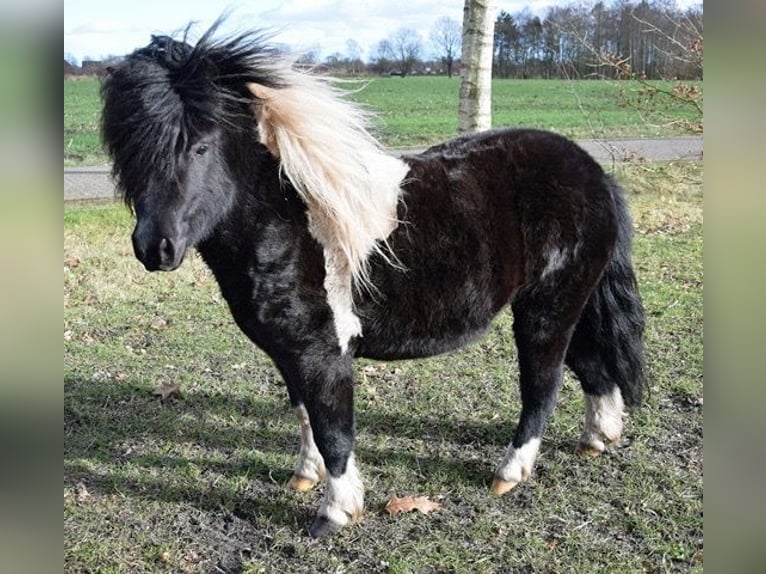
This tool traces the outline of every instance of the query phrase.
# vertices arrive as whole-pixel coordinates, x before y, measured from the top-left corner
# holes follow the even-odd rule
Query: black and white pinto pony
[[[326,479],[325,495],[309,533],[317,537],[331,534],[362,515],[364,490],[354,456],[354,357],[388,360],[422,357],[456,349],[485,333],[492,318],[510,303],[518,352],[522,406],[518,426],[493,478],[492,491],[500,496],[530,477],[545,424],[554,407],[565,364],[577,375],[585,394],[585,420],[578,450],[596,455],[622,436],[624,407],[640,404],[643,384],[643,313],[630,256],[631,222],[620,189],[593,159],[573,142],[553,133],[527,129],[503,129],[458,138],[402,159],[385,152],[367,130],[368,116],[327,81],[295,70],[258,32],[217,39],[214,26],[194,45],[160,35],[109,71],[102,84],[104,139],[113,161],[113,176],[137,219],[132,238],[135,254],[148,271],[177,269],[194,246],[212,271],[240,329],[270,356],[283,377],[300,426],[301,448],[289,487],[303,491]]]

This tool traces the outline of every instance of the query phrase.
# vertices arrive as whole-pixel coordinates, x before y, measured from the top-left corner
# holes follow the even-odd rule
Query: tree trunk
[[[463,26],[461,83],[459,109],[459,133],[467,133],[480,131],[491,128],[491,90],[495,0],[465,0]]]

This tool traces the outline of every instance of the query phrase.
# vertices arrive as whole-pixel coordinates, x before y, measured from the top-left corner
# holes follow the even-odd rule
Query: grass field
[[[485,339],[460,352],[426,360],[392,363],[359,362],[357,389],[358,460],[367,486],[366,517],[330,541],[313,541],[304,533],[323,490],[298,495],[285,489],[298,447],[297,426],[275,368],[235,327],[211,277],[197,255],[190,257],[177,273],[148,275],[131,253],[131,218],[120,204],[67,204],[64,213],[64,571],[68,573],[215,572],[328,572],[401,573],[474,572],[703,572],[703,265],[702,164],[688,163],[622,165],[617,175],[627,187],[636,229],[635,261],[648,318],[647,338],[650,379],[647,404],[629,417],[622,447],[594,460],[573,455],[583,418],[583,399],[576,382],[568,375],[531,481],[500,500],[488,494],[492,476],[520,412],[509,314],[500,316]],[[388,516],[383,507],[392,494],[428,496],[444,505],[437,513]],[[179,383],[180,392],[163,403],[152,391],[167,383]]]
[[[621,87],[629,94],[635,94],[641,87],[636,83],[619,84],[604,81],[508,80],[495,80],[493,84],[493,121],[495,126],[515,125],[551,129],[576,138],[655,137],[684,134],[678,123],[669,120],[690,119],[689,112],[659,97],[652,102],[653,114],[641,113],[626,103],[620,92]],[[352,98],[365,104],[378,114],[378,131],[385,145],[398,148],[430,145],[456,135],[459,79],[442,77],[377,78],[367,83],[343,84],[353,91]],[[101,148],[99,130],[100,104],[97,81],[92,78],[64,82],[64,143],[65,165],[104,164],[107,160]]]

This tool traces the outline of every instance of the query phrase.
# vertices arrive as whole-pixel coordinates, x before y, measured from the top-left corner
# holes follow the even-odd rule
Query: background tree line
[[[493,76],[506,78],[577,78],[597,77],[616,78],[628,75],[646,79],[703,79],[702,57],[703,16],[702,5],[682,10],[677,9],[673,0],[616,0],[610,3],[599,1],[590,5],[577,4],[549,7],[544,17],[540,18],[526,9],[513,15],[502,10],[495,23],[494,41]]]
[[[548,8],[543,16],[534,15],[528,7],[514,15],[502,10],[496,19],[494,29],[493,76],[503,78],[613,78],[630,76],[646,79],[671,79],[688,80],[703,79],[702,57],[703,13],[702,4],[682,10],[676,8],[674,0],[614,0],[589,3],[578,2]],[[349,45],[355,47],[347,54],[333,54],[323,62],[334,73],[360,73],[408,75],[414,73],[452,74],[460,69],[462,23],[443,17],[433,25],[427,44],[416,30],[401,27],[372,47],[367,63],[363,62],[360,45],[350,39]]]
[[[493,76],[500,78],[616,78],[702,80],[703,4],[683,10],[677,9],[674,0],[612,0],[552,6],[540,17],[528,8],[513,14],[501,10],[494,24]],[[345,53],[335,52],[321,59],[318,50],[304,54],[299,64],[335,75],[376,75],[446,74],[460,73],[462,23],[446,17],[434,22],[427,40],[416,30],[404,27],[394,31],[373,45],[366,59],[362,46],[355,39],[347,39]],[[88,73],[85,66],[81,69],[72,68],[69,73]],[[65,60],[77,67],[74,58],[67,53]]]

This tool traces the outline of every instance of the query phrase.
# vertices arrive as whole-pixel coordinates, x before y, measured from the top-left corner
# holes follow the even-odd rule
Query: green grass
[[[64,157],[65,165],[90,165],[108,162],[101,145],[100,128],[101,106],[98,80],[88,78],[83,79],[64,81]]]
[[[359,362],[357,391],[358,459],[367,489],[365,518],[329,541],[313,541],[305,533],[323,490],[298,495],[285,489],[298,447],[298,429],[278,374],[268,359],[237,330],[211,276],[195,254],[175,273],[149,275],[133,257],[130,244],[131,216],[118,204],[66,204],[64,215],[64,572],[212,572],[216,566],[231,572],[477,572],[702,572],[703,532],[702,406],[703,388],[703,273],[702,166],[698,163],[621,165],[617,176],[626,183],[636,227],[635,262],[648,317],[647,340],[651,381],[646,405],[629,417],[623,446],[597,459],[579,459],[573,453],[583,418],[583,395],[568,374],[546,435],[532,480],[500,500],[489,495],[490,480],[520,413],[510,314],[501,314],[487,337],[460,352],[425,360],[391,363]],[[427,495],[443,504],[440,512],[389,517],[383,508],[390,495]],[[168,382],[180,382],[180,394],[163,403],[151,391]]]
[[[535,80],[498,80],[493,81],[493,121],[495,126],[523,126],[549,129],[577,138],[658,137],[685,134],[678,120],[692,120],[692,113],[658,96],[652,103],[652,113],[641,112],[629,104],[621,94],[621,88],[628,94],[637,94],[642,87],[634,82]],[[377,129],[385,146],[400,148],[427,146],[457,135],[458,78],[412,76],[407,78],[376,78],[368,82],[341,84],[352,91],[351,98],[366,105],[378,115]],[[100,104],[97,81],[91,78],[64,82],[64,144],[66,165],[103,163],[107,161],[100,144],[99,127]]]
[[[654,101],[652,119],[630,106],[620,94],[621,86],[629,94],[638,92],[640,85],[634,82],[627,82],[620,86],[617,82],[597,81],[511,80],[493,80],[493,126],[523,126],[553,130],[575,138],[658,137],[683,134],[676,123],[668,123],[667,118],[690,118],[690,112],[668,101]],[[380,119],[379,126],[383,140],[390,147],[402,147],[430,145],[456,135],[459,82],[458,78],[435,77],[377,78],[367,87],[355,93],[352,97],[377,111]]]

